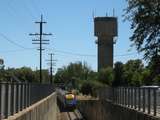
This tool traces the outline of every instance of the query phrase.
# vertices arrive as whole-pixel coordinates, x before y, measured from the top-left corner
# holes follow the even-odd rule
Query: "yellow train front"
[[[70,92],[66,92],[68,93],[65,93],[65,104],[66,110],[67,108],[70,109],[75,109],[77,104],[76,95]]]

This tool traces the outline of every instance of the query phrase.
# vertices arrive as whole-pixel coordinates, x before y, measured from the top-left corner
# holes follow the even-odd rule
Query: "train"
[[[58,106],[59,106],[61,110],[72,110],[76,109],[77,103],[76,95],[74,93],[60,89],[58,90],[57,91],[57,100]]]

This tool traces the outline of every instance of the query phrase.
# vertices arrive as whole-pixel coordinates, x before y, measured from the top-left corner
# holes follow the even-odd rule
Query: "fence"
[[[156,116],[159,116],[160,114],[160,89],[157,87],[124,87],[112,88],[108,87],[99,90],[98,93],[99,98],[104,99],[106,99],[113,102],[113,103],[117,104],[134,109],[149,114]]]
[[[1,117],[0,119],[4,118],[8,118],[8,116],[14,115],[14,114],[19,112],[33,104],[49,95],[54,92],[54,87],[52,85],[48,84],[40,84],[34,83],[36,84],[24,83],[0,83],[0,117]]]

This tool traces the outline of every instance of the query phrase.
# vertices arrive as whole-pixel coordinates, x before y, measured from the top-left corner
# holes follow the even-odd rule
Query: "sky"
[[[43,29],[45,33],[52,33],[52,36],[44,36],[44,39],[50,39],[49,45],[44,45],[45,51],[43,51],[43,69],[49,68],[46,60],[49,59],[49,53],[54,53],[54,59],[57,59],[55,69],[60,68],[65,65],[67,65],[71,62],[81,61],[83,62],[85,61],[93,70],[97,71],[97,46],[95,43],[96,37],[94,36],[93,15],[96,16],[113,16],[113,8],[115,11],[115,15],[118,19],[118,33],[117,42],[114,46],[114,62],[118,61],[125,62],[131,59],[141,59],[142,55],[138,54],[134,47],[130,47],[131,43],[128,38],[132,35],[132,31],[130,29],[130,22],[124,22],[124,18],[122,16],[127,5],[126,0],[1,0],[0,4],[0,58],[3,58],[5,63],[6,68],[9,67],[13,67],[17,68],[25,66],[30,67],[35,70],[35,69],[39,69],[39,51],[35,49],[39,46],[32,44],[32,39],[36,38],[30,35],[29,37],[29,33],[35,33],[39,32],[39,25],[34,23],[37,21],[40,21],[40,15],[43,14],[43,17],[47,24],[44,24]]]

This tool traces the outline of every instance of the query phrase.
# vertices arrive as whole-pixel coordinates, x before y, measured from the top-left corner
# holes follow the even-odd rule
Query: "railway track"
[[[84,120],[81,114],[78,110],[76,110],[72,112],[67,112],[68,118],[68,120]]]

